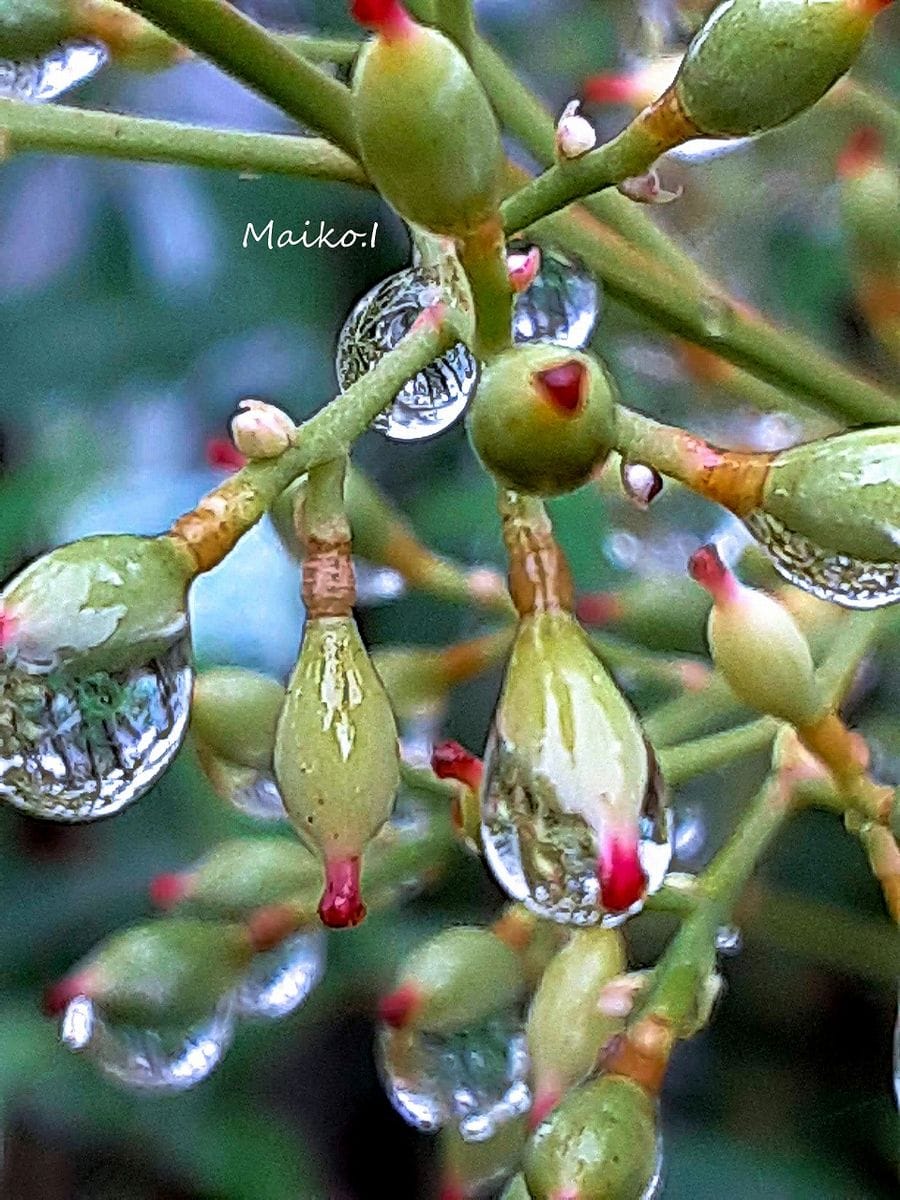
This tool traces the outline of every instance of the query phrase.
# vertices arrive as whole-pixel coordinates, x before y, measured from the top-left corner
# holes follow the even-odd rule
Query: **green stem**
[[[310,468],[302,503],[299,507],[302,517],[305,537],[327,542],[350,540],[351,534],[344,501],[345,481],[348,464],[347,455],[325,461]]]
[[[363,40],[341,39],[294,33],[272,33],[274,38],[293,52],[311,63],[325,63],[339,65],[348,65],[354,62],[364,44]]]
[[[506,257],[505,239],[498,224],[489,221],[483,228],[459,243],[459,259],[468,280],[475,316],[475,353],[483,361],[507,350],[512,344],[513,300]]]
[[[721,675],[713,672],[706,686],[701,691],[680,696],[654,710],[643,722],[645,731],[652,744],[658,748],[672,746],[687,739],[696,737],[711,726],[739,718],[748,711],[736,699]]]
[[[471,62],[476,33],[473,0],[436,0],[434,7],[434,24],[456,43]]]
[[[357,162],[323,139],[211,129],[177,123],[52,105],[40,106],[0,98],[0,134],[5,135],[7,152],[33,151],[94,156],[298,176],[366,184],[366,175]]]
[[[709,772],[745,756],[764,750],[771,745],[779,729],[779,721],[767,717],[696,740],[666,747],[659,751],[658,758],[660,769],[668,785],[673,787],[699,775]]]
[[[348,89],[299,56],[260,26],[223,0],[129,0],[128,5],[188,47],[198,52],[257,92],[304,125],[321,132],[343,150],[354,155],[356,146],[351,98]]]

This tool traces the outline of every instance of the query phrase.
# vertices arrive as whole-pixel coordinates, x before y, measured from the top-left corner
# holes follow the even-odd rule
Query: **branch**
[[[8,152],[49,152],[269,173],[366,184],[366,175],[356,161],[323,139],[222,130],[54,105],[40,106],[0,98],[0,132]]]

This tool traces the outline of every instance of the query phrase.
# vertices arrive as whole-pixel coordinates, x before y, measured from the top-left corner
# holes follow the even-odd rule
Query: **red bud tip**
[[[0,610],[0,650],[10,644],[13,640],[16,634],[19,623],[17,619],[7,612]]]
[[[410,333],[431,329],[435,330],[439,329],[445,319],[446,305],[442,303],[436,303],[426,308],[418,315],[410,328]]]
[[[593,626],[602,626],[620,619],[624,614],[624,606],[621,599],[612,593],[598,593],[582,596],[576,602],[576,614],[579,620],[585,624]]]
[[[472,754],[457,742],[448,741],[433,748],[431,763],[432,769],[439,779],[451,779],[459,782],[476,791],[480,789],[483,772],[483,763],[478,757]]]
[[[736,599],[740,586],[735,576],[724,564],[716,547],[711,544],[702,547],[691,556],[687,567],[692,578],[709,592],[715,603],[724,604]]]
[[[298,930],[298,914],[289,905],[280,904],[268,906],[258,909],[251,914],[246,923],[247,932],[253,950],[257,953],[262,953],[272,949],[279,945],[288,937]]]
[[[602,846],[598,872],[601,888],[601,898],[604,908],[611,912],[626,911],[643,898],[646,890],[647,879],[639,859],[637,838],[631,835],[624,836],[610,833]]]
[[[360,892],[361,861],[359,856],[326,862],[326,885],[318,910],[322,923],[331,928],[351,928],[360,924],[367,914]]]
[[[565,415],[576,415],[584,404],[587,371],[583,363],[573,360],[534,374],[534,380],[543,393],[548,402]]]
[[[45,1015],[52,1018],[56,1018],[62,1015],[70,1003],[78,996],[90,996],[91,983],[86,974],[65,977],[45,990],[42,1000],[42,1010]]]
[[[439,1195],[439,1200],[466,1200],[467,1194],[464,1188],[456,1178],[447,1178],[442,1182]]]
[[[884,143],[881,134],[874,128],[866,126],[856,130],[844,147],[837,160],[836,169],[838,176],[843,179],[853,179],[863,174],[883,157]]]
[[[541,263],[541,255],[540,248],[536,246],[531,246],[526,253],[515,253],[508,255],[507,262],[510,285],[514,294],[519,294],[527,290],[534,281],[540,269]]]
[[[421,1008],[423,997],[420,989],[414,984],[408,983],[400,986],[390,993],[382,998],[378,1006],[378,1014],[380,1019],[394,1029],[403,1029],[410,1023],[417,1011]]]
[[[247,464],[247,460],[228,439],[220,438],[212,438],[206,443],[205,454],[207,463],[213,468],[234,471],[238,470]]]
[[[375,31],[388,40],[395,40],[409,35],[416,26],[400,0],[351,0],[351,15],[360,24]]]
[[[165,910],[175,907],[189,893],[191,877],[188,873],[164,873],[154,878],[150,884],[149,893],[151,902],[155,907]]]
[[[550,1200],[581,1200],[581,1194],[577,1188],[572,1187],[555,1191],[551,1195]]]
[[[531,1109],[528,1116],[529,1128],[533,1131],[544,1121],[557,1106],[561,1098],[560,1092],[555,1089],[539,1088],[535,1094]]]
[[[632,104],[635,100],[637,92],[636,82],[630,75],[603,74],[586,79],[582,89],[586,101],[602,104]]]

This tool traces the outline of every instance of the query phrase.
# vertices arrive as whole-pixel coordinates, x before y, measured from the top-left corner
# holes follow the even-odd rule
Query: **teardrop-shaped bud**
[[[627,965],[624,945],[619,931],[595,928],[574,932],[569,943],[550,961],[532,1002],[526,1028],[534,1089],[532,1124],[539,1124],[572,1086],[582,1081],[596,1066],[601,1049],[624,1026],[624,1019],[602,1012],[599,1002],[604,986],[625,971]]]
[[[358,4],[354,10],[358,20],[376,30],[378,35],[361,53],[354,73],[353,94],[359,145],[368,174],[382,194],[407,221],[438,233],[461,236],[474,231],[497,212],[504,162],[498,124],[485,93],[460,50],[442,34],[414,23],[398,1],[384,4]]]
[[[477,1024],[492,1013],[508,1008],[524,990],[525,981],[520,960],[515,952],[489,929],[471,926],[461,926],[446,930],[430,939],[411,954],[399,971],[396,988],[381,1000],[378,1011],[383,1021],[397,1029],[412,1029],[437,1033],[449,1033]]]
[[[807,443],[777,454],[769,467],[758,508],[743,517],[750,531],[770,554],[778,571],[790,582],[821,598],[850,608],[875,608],[900,601],[900,425],[861,429]]]
[[[337,927],[355,926],[366,913],[359,890],[361,861],[365,847],[389,817],[399,785],[399,753],[396,726],[387,695],[363,645],[353,617],[323,617],[307,620],[298,663],[292,676],[278,726],[274,761],[276,776],[288,814],[302,839],[323,858],[327,883],[319,911],[324,923]]]
[[[221,997],[233,988],[253,957],[253,948],[244,927],[180,917],[143,924],[117,934],[101,945],[88,959],[46,993],[45,1006],[50,1015],[59,1015],[73,998],[82,994],[101,1005],[106,1016],[138,1027],[152,1027],[158,1024],[188,1022],[204,1017],[215,1008]]]
[[[696,552],[690,561],[690,575],[714,597],[708,625],[710,650],[715,663],[738,698],[753,708],[802,726],[808,726],[824,708],[815,677],[814,666],[808,642],[790,612],[771,595],[743,586],[722,561],[715,547],[710,545]]]
[[[675,99],[699,133],[715,136],[743,136],[774,128],[814,105],[855,62],[865,42],[874,18],[888,0],[730,0],[726,0],[711,13],[688,49],[673,89]]]
[[[606,458],[614,439],[615,386],[598,361],[590,355],[546,345],[522,345],[497,356],[486,366],[470,411],[469,430],[473,446],[486,467],[510,488],[528,493],[558,495],[583,485]]]
[[[535,912],[563,923],[616,925],[642,907],[645,894],[659,887],[671,856],[668,818],[661,801],[654,761],[635,714],[589,646],[583,632],[568,612],[536,612],[520,621],[486,754],[482,802],[482,835],[487,861],[504,890]]]
[[[532,1200],[642,1200],[650,1195],[658,1172],[659,1155],[656,1107],[649,1095],[634,1082],[621,1076],[609,1075],[590,1082],[569,1093],[532,1138],[526,1153],[524,1174]]]

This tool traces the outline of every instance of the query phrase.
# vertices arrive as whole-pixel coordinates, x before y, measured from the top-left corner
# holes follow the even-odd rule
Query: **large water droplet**
[[[278,1019],[287,1016],[302,1005],[322,978],[326,963],[326,935],[319,929],[309,932],[298,933],[270,951],[256,956],[249,972],[236,990],[235,996],[238,1015],[245,1018],[264,1019]]]
[[[598,866],[601,854],[598,831],[582,817],[577,802],[566,808],[549,780],[534,772],[515,749],[503,743],[494,731],[485,754],[485,787],[482,803],[482,834],[485,856],[498,882],[512,898],[520,901],[536,914],[565,924],[617,926],[642,908],[642,899],[623,911],[609,912],[602,905]],[[654,778],[638,818],[638,856],[647,880],[646,892],[651,894],[660,887],[671,859],[671,821]]]
[[[73,1051],[85,1053],[105,1075],[128,1088],[141,1091],[176,1092],[187,1090],[206,1079],[222,1060],[232,1040],[235,1021],[233,997],[225,998],[210,1017],[189,1029],[146,1030],[107,1021],[98,1005],[84,995],[70,1001],[63,1015],[60,1028],[61,1041]]]
[[[516,297],[513,324],[514,340],[518,343],[551,343],[575,350],[582,350],[591,340],[601,312],[601,291],[595,279],[581,266],[557,251],[542,246],[540,270],[530,287]],[[512,243],[509,249],[514,253],[528,250],[528,244]]]
[[[423,310],[441,300],[440,274],[437,268],[414,267],[390,276],[367,293],[354,307],[341,330],[337,349],[336,368],[340,389],[344,391],[365,374],[404,337]],[[375,428],[392,440],[405,441],[423,440],[443,432],[463,414],[478,379],[478,363],[462,343],[458,343],[406,384],[391,404],[375,421]]]
[[[62,669],[45,675],[31,674],[13,664],[0,667],[0,797],[33,816],[67,822],[86,822],[117,813],[144,794],[170,764],[182,743],[187,728],[193,675],[189,639],[183,639],[150,663],[125,671],[77,677]]]
[[[504,1123],[528,1111],[532,1100],[527,1082],[528,1059],[521,1017],[517,1012],[493,1016],[476,1028],[445,1035],[381,1028],[378,1040],[378,1059],[383,1082],[392,1104],[408,1123],[424,1132],[433,1132],[452,1121],[458,1123],[459,1132],[465,1141],[477,1142],[491,1138]]]
[[[0,60],[0,97],[35,103],[49,102],[67,90],[87,80],[106,64],[109,55],[104,47],[93,42],[70,41],[41,57],[25,61]]]
[[[204,745],[198,741],[196,746],[200,762],[211,786],[217,795],[239,811],[256,820],[269,821],[287,821],[287,814],[273,772],[263,771],[229,762],[214,754]]]
[[[791,583],[821,599],[849,608],[870,610],[900,601],[900,562],[870,562],[826,550],[807,537],[788,528],[772,514],[760,509],[753,512],[744,519],[750,532],[771,557],[776,570]]]

